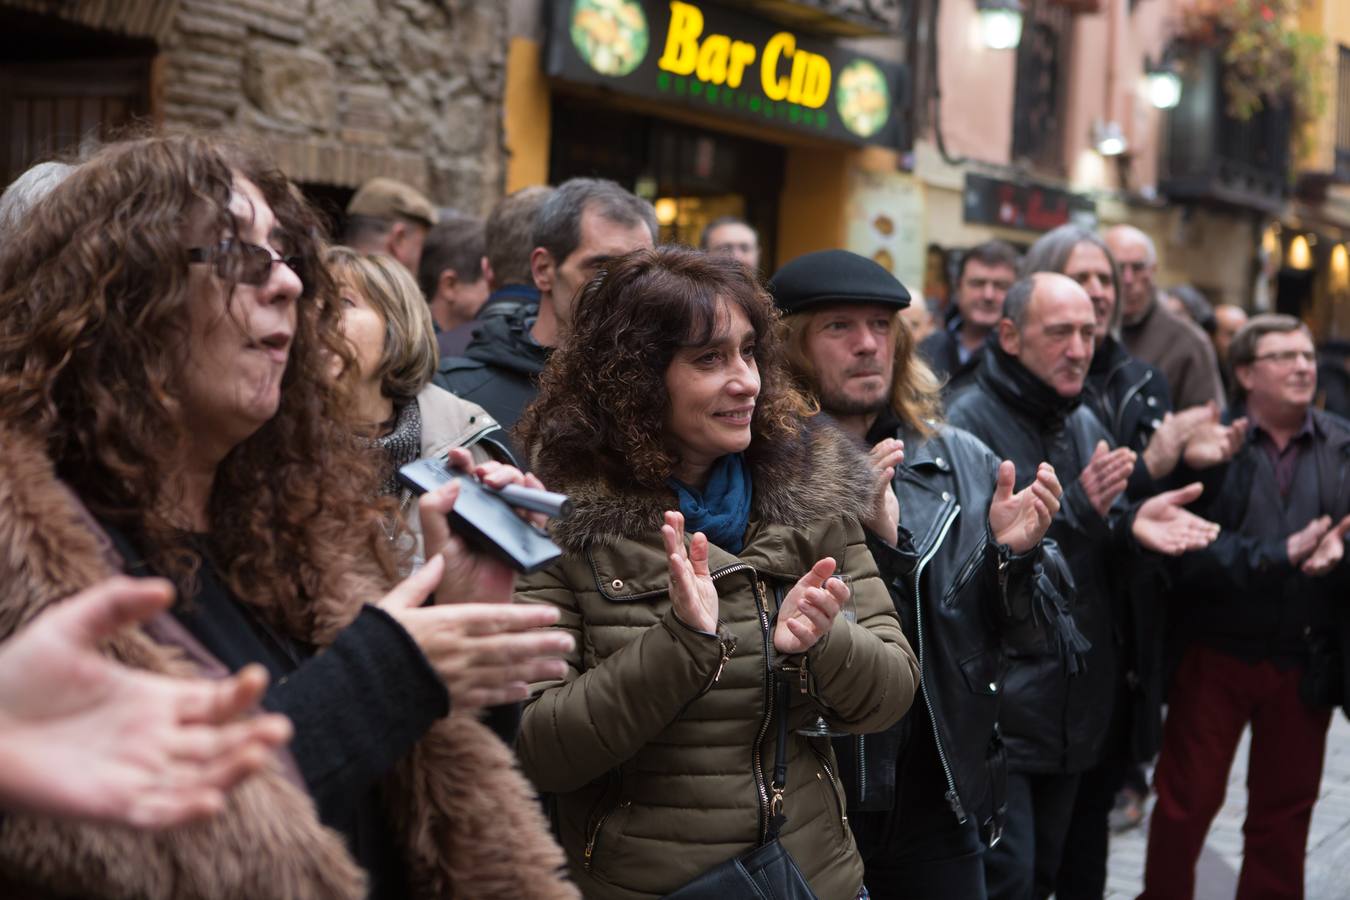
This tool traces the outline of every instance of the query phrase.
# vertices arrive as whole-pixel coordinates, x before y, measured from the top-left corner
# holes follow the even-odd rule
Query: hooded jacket
[[[526,408],[537,396],[537,379],[547,360],[548,349],[535,342],[530,333],[534,323],[534,311],[522,308],[510,316],[489,318],[483,321],[462,357],[447,357],[441,360],[433,382],[440,387],[483,408],[507,431],[514,427]]]
[[[524,769],[540,789],[556,794],[556,821],[575,879],[589,898],[655,898],[762,842],[770,813],[768,790],[776,744],[772,686],[784,676],[793,684],[789,729],[805,726],[821,711],[834,726],[858,733],[887,728],[910,707],[918,678],[917,664],[866,546],[858,519],[873,493],[867,459],[833,428],[812,421],[793,439],[751,450],[752,510],[744,547],[736,556],[710,544],[709,565],[720,597],[718,634],[696,632],[675,617],[668,595],[668,568],[660,528],[663,510],[679,508],[673,490],[622,491],[601,480],[554,485],[572,496],[576,512],[553,529],[567,555],[552,568],[526,578],[518,590],[523,599],[556,605],[562,612],[561,625],[578,639],[565,680],[538,685],[525,712],[517,747]],[[782,841],[820,898],[851,900],[861,887],[863,870],[847,821],[844,797],[829,742],[790,733]],[[853,591],[857,623],[837,617],[830,631],[804,655],[780,658],[772,646],[772,627],[779,599],[823,556],[834,556]]]
[[[155,832],[59,820],[34,814],[8,814],[0,824],[0,896],[31,898],[83,897],[134,900],[191,900],[195,898],[286,898],[290,900],[358,900],[366,895],[365,877],[336,832],[323,827],[287,753],[275,765],[231,791],[223,812],[201,823]],[[419,898],[534,896],[571,898],[576,892],[556,875],[563,857],[549,837],[530,788],[517,771],[509,749],[472,717],[455,716],[439,719],[384,782],[389,824],[404,854],[410,895]],[[0,431],[0,548],[0,640],[51,604],[122,570],[122,563],[105,534],[55,474],[42,448],[28,439]],[[108,654],[133,667],[170,675],[222,675],[224,670],[166,614],[145,628],[126,630],[107,643]],[[381,596],[386,590],[359,560],[353,560],[349,595],[318,600],[311,632],[286,638],[327,648],[362,609],[364,600]]]
[[[1008,647],[1010,662],[1000,720],[1008,750],[1009,770],[1032,773],[1071,773],[1084,771],[1100,762],[1115,704],[1119,647],[1122,640],[1121,613],[1114,580],[1115,566],[1128,567],[1139,560],[1129,529],[1133,517],[1119,498],[1105,519],[1091,506],[1078,478],[1099,440],[1113,446],[1113,437],[1078,397],[1062,398],[998,346],[989,347],[974,388],[957,398],[949,410],[949,421],[979,437],[999,457],[1013,460],[1018,472],[1017,490],[1027,486],[1041,461],[1051,462],[1064,489],[1060,508],[1047,534],[1063,551],[1075,584],[1072,615],[1080,635],[1091,645],[1083,670],[1070,678],[1049,645],[1036,652]]]

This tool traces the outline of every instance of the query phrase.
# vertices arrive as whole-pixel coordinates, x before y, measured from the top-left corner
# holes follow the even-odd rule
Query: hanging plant
[[[1267,106],[1291,105],[1293,128],[1302,154],[1315,139],[1310,125],[1325,112],[1327,104],[1325,42],[1321,36],[1291,27],[1307,0],[1193,0],[1182,8],[1179,38],[1188,43],[1221,48],[1225,69],[1224,88],[1229,115],[1244,122]]]

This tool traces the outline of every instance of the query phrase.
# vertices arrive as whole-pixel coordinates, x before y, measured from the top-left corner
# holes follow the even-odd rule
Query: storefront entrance
[[[593,101],[557,95],[553,100],[549,182],[556,185],[571,177],[600,176],[611,178],[656,205],[662,241],[697,246],[703,227],[717,217],[729,215],[742,217],[758,231],[762,253],[761,268],[766,273],[774,271],[780,195],[784,184],[785,150],[780,146],[599,105]]]

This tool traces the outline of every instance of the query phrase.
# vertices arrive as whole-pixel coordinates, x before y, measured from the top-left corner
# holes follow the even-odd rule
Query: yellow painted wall
[[[521,37],[512,37],[508,49],[504,111],[505,142],[508,155],[505,192],[509,193],[527,186],[546,184],[548,179],[551,120],[549,85],[544,74],[541,58],[542,46],[537,41]]]
[[[1315,148],[1308,157],[1300,161],[1300,169],[1316,171],[1331,171],[1334,167],[1334,153],[1337,110],[1336,105],[1338,45],[1350,45],[1350,3],[1345,0],[1311,0],[1300,17],[1299,25],[1303,30],[1321,35],[1325,41],[1324,60],[1324,84],[1327,94],[1327,104],[1322,116],[1312,127],[1315,133]]]
[[[786,157],[784,184],[779,209],[778,248],[778,266],[806,253],[843,246],[845,235],[849,168],[858,154],[850,149],[788,147]]]

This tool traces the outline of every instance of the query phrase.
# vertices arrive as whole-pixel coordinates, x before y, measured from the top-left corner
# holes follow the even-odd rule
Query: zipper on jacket
[[[859,787],[858,794],[860,803],[865,802],[867,778],[866,755],[865,746],[866,748],[865,735],[856,735],[857,744],[858,774],[858,781]]]
[[[811,749],[830,782],[830,788],[835,800],[842,828],[846,833],[848,824],[845,801],[843,799],[844,793],[838,780],[826,757],[819,753],[813,745]]]
[[[584,849],[583,870],[590,871],[593,861],[593,856],[601,829],[610,816],[615,812],[631,805],[631,801],[626,800],[621,802],[615,807],[601,816],[589,837]]]
[[[957,793],[951,767],[943,746],[927,685],[927,680],[924,676],[926,652],[922,614],[921,577],[926,566],[940,547],[960,511],[959,505],[954,505],[942,526],[936,541],[916,567],[914,573],[916,625],[920,674],[920,690],[928,710],[938,757],[944,773],[948,789],[945,796],[960,824],[965,824],[967,818]]]
[[[756,576],[752,581],[752,590],[759,614],[764,652],[765,674],[763,708],[764,712],[756,738],[752,755],[753,772],[759,797],[761,817],[760,842],[767,840],[769,820],[771,815],[771,804],[762,761],[763,742],[768,732],[773,710],[773,684],[774,676],[771,659],[771,637],[768,614],[766,610],[762,582]]]
[[[1124,411],[1134,395],[1141,392],[1143,388],[1152,378],[1152,370],[1145,370],[1142,380],[1128,388],[1114,414],[1114,434],[1119,435],[1123,426],[1123,419]]]

